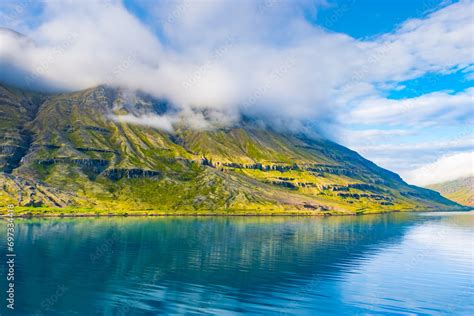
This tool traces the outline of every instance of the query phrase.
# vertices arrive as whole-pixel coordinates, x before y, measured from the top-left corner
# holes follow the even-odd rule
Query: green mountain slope
[[[3,189],[0,193],[1,204],[14,202],[24,206],[65,208],[73,207],[112,211],[136,211],[140,210],[228,212],[238,211],[267,212],[357,213],[394,210],[455,208],[460,206],[432,191],[408,185],[397,175],[379,167],[349,149],[324,139],[313,139],[303,135],[280,132],[267,128],[263,128],[247,119],[236,126],[199,132],[182,126],[172,133],[148,127],[127,124],[110,118],[114,115],[131,114],[161,114],[167,109],[167,103],[139,94],[131,97],[124,91],[102,86],[74,93],[47,95],[28,93],[0,85],[0,114],[2,121],[0,128],[0,185]]]
[[[463,178],[441,183],[428,186],[431,189],[440,193],[441,195],[462,205],[474,206],[474,176]]]

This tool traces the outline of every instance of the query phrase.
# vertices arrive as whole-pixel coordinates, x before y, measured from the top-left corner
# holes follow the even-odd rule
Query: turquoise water
[[[3,263],[0,278],[2,298],[1,315],[120,315],[197,314],[233,315],[242,313],[257,314],[299,314],[303,315],[336,314],[340,315],[367,314],[469,315],[474,313],[474,213],[420,213],[321,218],[269,217],[115,218],[52,219],[16,220],[15,313],[5,309],[6,271]],[[6,244],[1,242],[0,259],[5,262]],[[0,237],[6,235],[6,222],[1,222]]]

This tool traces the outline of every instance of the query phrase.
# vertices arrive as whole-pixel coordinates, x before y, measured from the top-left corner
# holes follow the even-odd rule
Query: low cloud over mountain
[[[418,98],[401,100],[387,99],[387,91],[403,88],[402,82],[432,73],[445,74],[462,71],[466,79],[472,78],[472,1],[463,1],[438,7],[434,10],[395,26],[392,32],[366,38],[356,38],[332,31],[318,21],[318,11],[332,5],[324,1],[298,1],[297,7],[285,1],[185,1],[135,2],[133,9],[119,1],[94,2],[90,1],[41,2],[33,6],[6,5],[0,11],[0,25],[22,32],[25,36],[3,29],[0,33],[0,80],[24,88],[52,91],[73,91],[103,84],[139,90],[170,101],[174,112],[160,117],[144,116],[122,118],[131,122],[170,129],[178,116],[199,127],[207,127],[209,120],[201,120],[203,110],[211,120],[229,125],[243,114],[292,129],[299,129],[311,122],[313,128],[347,144],[351,143],[344,135],[342,128],[375,130],[379,129],[412,130],[419,126],[472,121],[472,88],[455,91],[434,91]]]

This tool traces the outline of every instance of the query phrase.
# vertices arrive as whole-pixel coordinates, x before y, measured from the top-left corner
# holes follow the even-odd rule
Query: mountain
[[[462,205],[470,206],[474,206],[474,177],[472,176],[446,182],[434,184],[427,187],[431,189],[440,193],[441,195]]]
[[[408,185],[396,174],[381,168],[352,151],[328,140],[272,129],[245,118],[235,126],[206,130],[194,130],[178,123],[173,133],[145,126],[128,124],[112,118],[116,115],[162,114],[170,108],[167,102],[139,93],[133,95],[123,90],[103,86],[72,93],[46,94],[28,92],[6,86],[0,86],[0,185],[3,189],[0,193],[0,203],[18,203],[23,206],[89,210],[116,212],[122,211],[231,212],[244,211],[250,213],[268,212],[357,213],[402,210],[453,209],[461,206],[430,190]]]

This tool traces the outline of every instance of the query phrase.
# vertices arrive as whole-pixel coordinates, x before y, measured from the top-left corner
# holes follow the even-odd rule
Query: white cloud
[[[397,137],[413,135],[415,133],[413,131],[401,129],[365,129],[361,130],[347,129],[342,130],[339,136],[342,142],[343,141],[349,146],[366,147],[372,145],[380,145],[383,141],[392,139]]]
[[[421,167],[406,173],[407,174],[402,175],[407,182],[419,185],[425,185],[434,184],[474,175],[474,151],[468,152],[444,156],[432,163],[427,164]]]
[[[387,99],[377,96],[371,97],[360,101],[356,108],[343,118],[356,123],[363,122],[366,124],[414,125],[423,124],[437,124],[439,123],[448,124],[465,121],[471,123],[474,119],[474,107],[472,106],[474,94],[474,88],[469,88],[464,91],[454,94],[446,92],[435,92],[423,95],[419,97],[404,99]]]
[[[389,34],[382,37],[381,41],[388,45],[387,50],[387,58],[393,58],[393,67],[403,67],[403,64],[410,65],[410,67],[403,68],[407,74],[419,73],[428,71],[433,72],[448,72],[454,67],[463,68],[473,62],[472,49],[472,40],[473,30],[472,26],[473,12],[473,4],[471,0],[460,1],[434,12],[426,19],[411,19],[402,24],[398,30],[393,34]],[[399,71],[394,70],[395,77]],[[402,57],[402,62],[396,59]]]
[[[465,134],[462,134],[462,136],[447,140],[426,141],[417,143],[381,143],[364,143],[363,141],[359,143],[359,150],[370,152],[388,152],[393,153],[412,152],[410,153],[429,150],[463,150],[474,147],[474,139],[473,128],[470,126],[466,126],[467,129]],[[389,132],[385,135],[388,136]]]
[[[137,115],[128,114],[124,115],[111,115],[110,118],[115,121],[123,123],[128,123],[138,125],[142,125],[162,130],[169,132],[173,132],[173,125],[176,121],[176,117],[165,115]]]
[[[472,63],[472,14],[470,1],[461,1],[431,14],[425,18],[407,21],[395,31],[369,40],[357,40],[343,34],[331,33],[308,22],[304,16],[304,8],[314,7],[314,2],[302,0],[297,3],[258,1],[254,2],[210,1],[164,1],[152,5],[144,1],[146,8],[155,13],[154,25],[146,25],[135,17],[119,2],[106,2],[106,7],[98,2],[46,2],[38,27],[32,27],[29,35],[36,43],[0,32],[0,80],[33,86],[77,90],[103,83],[119,85],[143,90],[156,96],[168,98],[179,110],[188,111],[192,108],[208,108],[236,118],[242,112],[263,117],[293,120],[309,120],[332,121],[340,113],[347,113],[348,107],[365,96],[373,96],[362,102],[367,108],[355,112],[355,119],[366,120],[365,114],[381,120],[381,116],[372,107],[374,103],[390,103],[381,97],[373,97],[377,86],[383,85],[388,80],[402,80],[420,75],[429,71],[444,71]],[[427,102],[433,102],[444,95],[435,95],[425,98]],[[419,115],[429,116],[435,114],[431,110]],[[151,32],[158,29],[158,36]]]
[[[370,160],[383,167],[403,175],[410,173],[412,170],[417,169],[444,156],[472,151],[474,147],[474,132],[473,125],[463,124],[451,127],[413,128],[406,129],[366,130],[345,130],[340,139],[339,142],[358,152]]]

